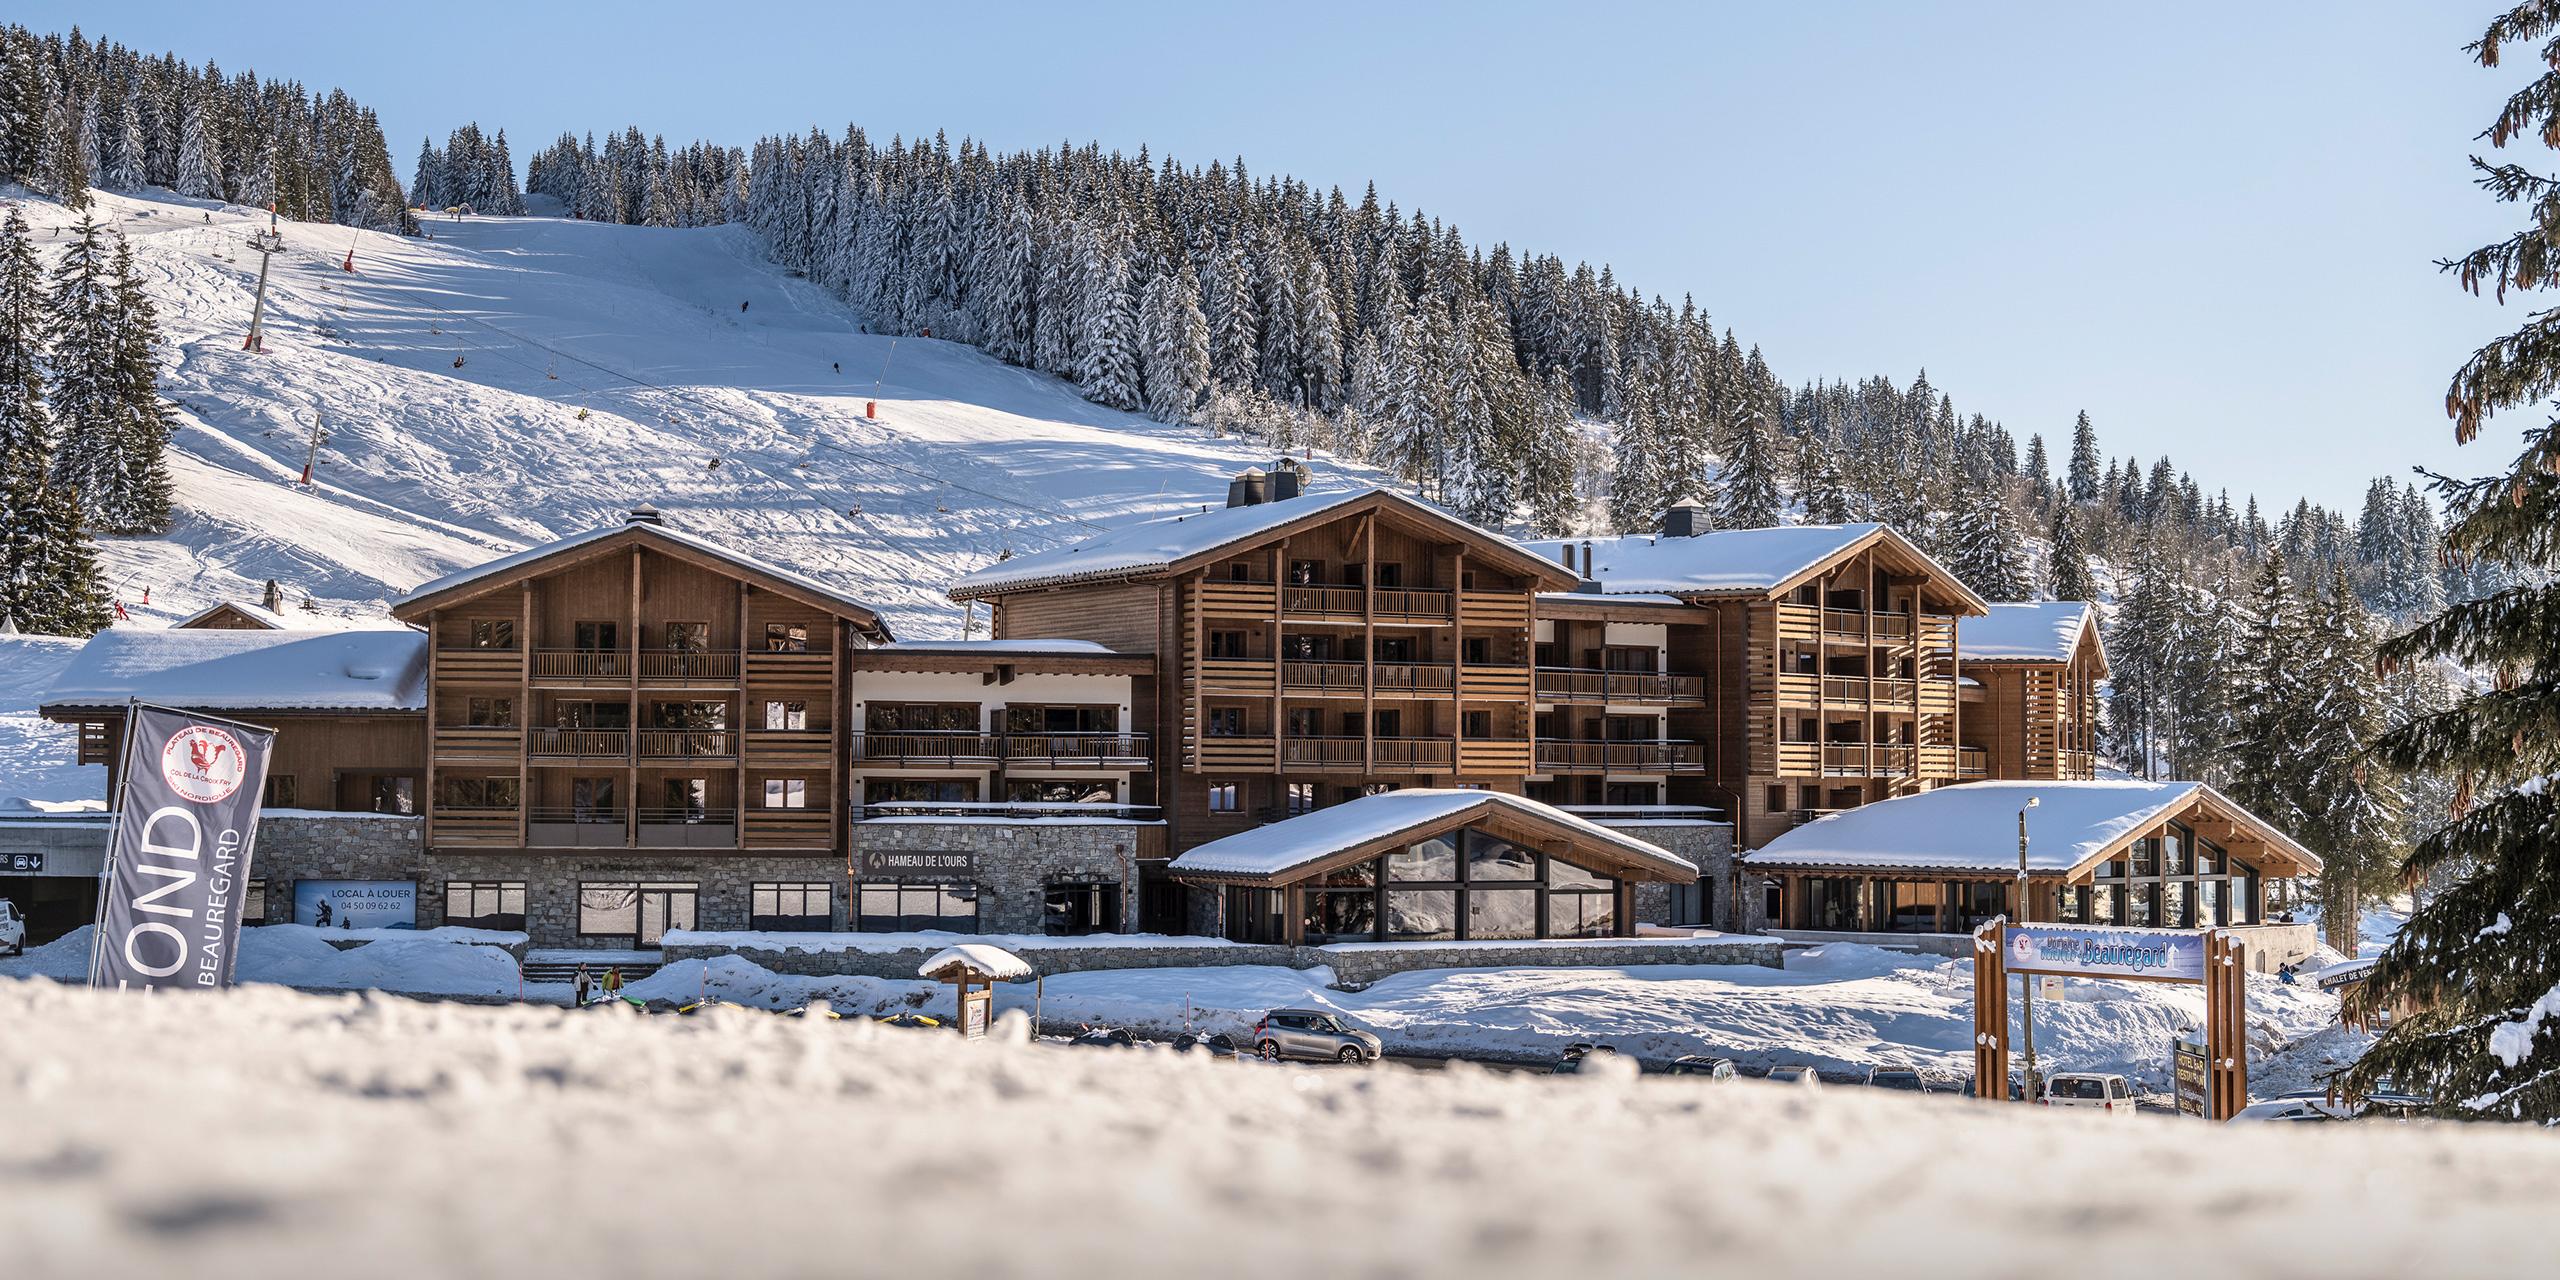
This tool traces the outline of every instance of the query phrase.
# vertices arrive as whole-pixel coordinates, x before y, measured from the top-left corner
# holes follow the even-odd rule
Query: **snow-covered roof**
[[[1114,651],[1099,643],[1087,640],[1056,638],[1018,638],[978,640],[925,640],[899,641],[873,646],[872,652],[939,653],[969,655],[1116,656]]]
[[[2094,610],[2089,603],[2076,601],[2047,601],[2043,602],[1991,604],[1986,616],[1961,618],[1958,622],[1958,655],[1963,662],[2009,662],[2065,663],[2071,659],[2083,635],[2094,627]]]
[[[1526,558],[1529,552],[1500,534],[1474,526],[1445,510],[1390,489],[1358,487],[1236,507],[1212,506],[1204,511],[1125,526],[1065,547],[998,562],[961,577],[949,589],[954,598],[973,598],[990,592],[1108,577],[1132,576],[1163,571],[1183,561],[1231,547],[1251,544],[1285,525],[1344,509],[1372,497],[1419,519],[1470,530],[1476,537]],[[1561,577],[1566,572],[1549,561],[1547,567]]]
[[[1341,852],[1411,831],[1420,831],[1479,810],[1506,811],[1567,832],[1578,841],[1605,847],[1626,859],[1668,872],[1696,873],[1697,867],[1678,855],[1541,802],[1506,793],[1463,789],[1406,789],[1365,796],[1202,844],[1173,859],[1168,870],[1216,875],[1281,876]]]
[[[270,610],[261,605],[232,601],[218,601],[168,625],[173,628],[190,628],[225,610],[234,611],[244,618],[272,630],[407,630],[406,625],[386,615],[370,616],[346,616],[308,611],[289,613]]]
[[[2260,821],[2204,783],[2115,779],[2110,781],[1988,781],[1944,787],[1872,803],[1793,828],[1743,857],[1754,865],[1894,869],[2015,871],[2018,864],[2018,813],[2033,798],[2038,804],[2027,816],[2029,870],[2038,873],[2066,875],[2205,796],[2234,818],[2246,819],[2268,844],[2316,869],[2321,861],[2289,837]]]
[[[219,612],[228,609],[269,629],[281,630],[293,628],[293,624],[281,614],[258,605],[227,601],[217,601],[195,613],[169,624],[174,628],[188,628]]]
[[[791,587],[866,620],[877,618],[875,607],[833,585],[755,557],[663,522],[633,520],[622,524],[602,526],[522,550],[424,583],[392,602],[394,613],[424,600],[480,581],[500,578],[533,563],[624,535],[661,539]]]
[[[941,976],[941,971],[952,965],[964,966],[976,976],[996,981],[1017,981],[1033,977],[1032,967],[1019,957],[999,947],[983,943],[963,943],[947,947],[933,955],[919,966],[918,975],[929,978]]]
[[[1524,544],[1544,559],[1561,564],[1570,547],[1578,567],[1581,543],[1592,545],[1590,580],[1608,597],[1768,595],[1790,585],[1822,565],[1880,535],[1906,555],[1930,569],[1948,591],[1971,603],[1975,597],[1953,576],[1887,526],[1875,522],[1834,525],[1802,525],[1716,531],[1683,537],[1631,534],[1592,539],[1549,539]]]
[[[412,630],[332,630],[154,629],[117,626],[94,635],[66,667],[42,699],[45,709],[115,707],[133,699],[199,710],[289,710],[416,711],[426,706],[427,636]]]

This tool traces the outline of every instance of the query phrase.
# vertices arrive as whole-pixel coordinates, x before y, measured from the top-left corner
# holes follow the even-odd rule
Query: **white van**
[[[2042,1104],[2049,1106],[2093,1109],[2130,1116],[2136,1111],[2136,1103],[2128,1081],[2120,1074],[2092,1073],[2058,1073],[2047,1078]]]

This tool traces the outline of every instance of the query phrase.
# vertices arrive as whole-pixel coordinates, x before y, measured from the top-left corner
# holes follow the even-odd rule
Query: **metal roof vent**
[[[658,509],[651,504],[644,502],[631,509],[626,518],[626,523],[631,524],[663,525],[664,522]]]

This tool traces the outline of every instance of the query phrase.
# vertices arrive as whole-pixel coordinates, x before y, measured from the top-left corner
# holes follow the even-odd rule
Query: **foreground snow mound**
[[[1163,1052],[1073,1050],[719,1010],[691,1018],[306,996],[267,988],[147,1000],[24,982],[0,988],[0,1110],[10,1128],[0,1178],[0,1234],[21,1274],[272,1276],[289,1241],[359,1242],[366,1274],[1022,1276],[1306,1275],[1310,1249],[1349,1273],[1484,1277],[1630,1274],[2021,1275],[2157,1276],[2161,1250],[2090,1248],[2090,1208],[2103,1205],[2110,1239],[2164,1241],[2222,1274],[2535,1274],[2548,1264],[2541,1218],[2560,1186],[2560,1146],[2533,1132],[2475,1127],[2209,1128],[2190,1122],[2111,1123],[2024,1108],[1669,1078],[1273,1068]],[[1967,1168],[2024,1197],[2004,1207]]]

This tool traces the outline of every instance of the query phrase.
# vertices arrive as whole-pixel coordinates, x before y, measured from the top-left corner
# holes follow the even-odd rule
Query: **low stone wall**
[[[1138,857],[1144,824],[1110,821],[889,818],[854,822],[850,827],[855,865],[865,865],[865,859],[925,854],[966,854],[969,870],[947,877],[979,885],[980,929],[992,933],[1024,933],[1040,929],[1044,922],[1044,891],[1051,885],[1082,883],[1121,885],[1121,929],[1136,928],[1138,907]]]
[[[1951,958],[1963,958],[1971,955],[1972,939],[1970,934],[1871,932],[1782,929],[1769,931],[1772,937],[1792,946],[1807,946],[1831,943],[1849,943]]]
[[[1170,937],[1140,941],[1123,936],[1085,944],[1063,939],[1040,939],[1035,946],[1018,939],[982,935],[885,948],[829,946],[823,938],[798,948],[766,936],[733,944],[707,940],[671,941],[662,948],[666,962],[734,955],[774,972],[816,976],[856,975],[913,981],[924,961],[953,941],[980,941],[1012,950],[1040,975],[1103,970],[1261,965],[1296,969],[1331,968],[1338,988],[1355,989],[1394,973],[1433,968],[1526,967],[1622,967],[1652,965],[1781,965],[1782,945],[1773,939],[1605,939],[1547,942],[1324,946],[1247,945]]]

